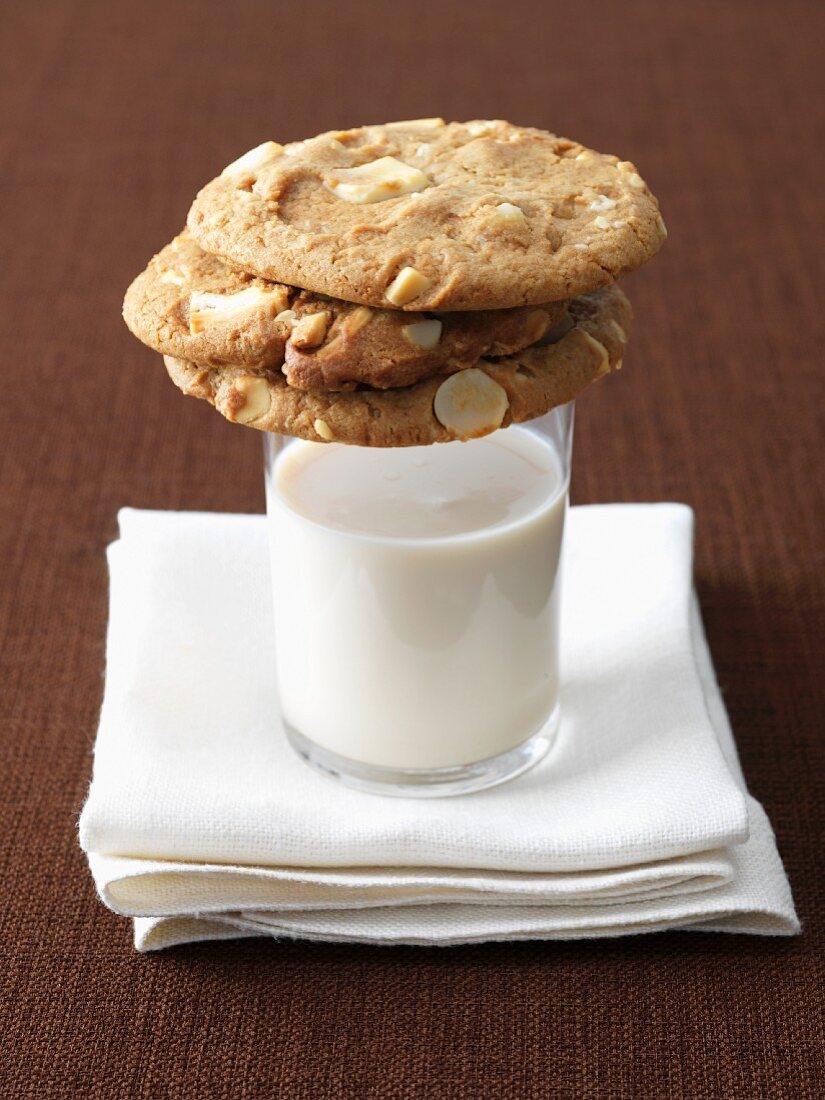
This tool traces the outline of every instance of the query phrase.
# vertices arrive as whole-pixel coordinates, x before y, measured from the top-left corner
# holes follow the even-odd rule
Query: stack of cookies
[[[457,123],[425,119],[332,132],[285,146],[267,141],[231,164],[199,193],[189,213],[187,228],[157,255],[126,292],[124,320],[137,338],[161,353],[172,380],[187,394],[206,399],[230,421],[306,439],[375,446],[404,446],[478,437],[513,422],[526,421],[572,399],[592,381],[621,366],[631,314],[629,303],[614,282],[655,254],[667,234],[656,201],[633,165],[545,132],[500,121]]]

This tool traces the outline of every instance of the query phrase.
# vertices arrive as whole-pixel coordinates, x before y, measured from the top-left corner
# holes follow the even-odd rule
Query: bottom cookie
[[[164,355],[168,375],[184,393],[210,401],[228,420],[255,428],[316,441],[332,441],[374,447],[415,446],[481,436],[509,424],[527,421],[575,398],[589,383],[621,366],[632,314],[627,298],[615,285],[575,299],[570,306],[571,329],[553,344],[538,343],[506,358],[479,360],[474,367],[448,375],[437,375],[405,388],[382,390],[365,388],[348,392],[310,393],[290,387],[280,372],[253,372],[241,366],[206,367]]]

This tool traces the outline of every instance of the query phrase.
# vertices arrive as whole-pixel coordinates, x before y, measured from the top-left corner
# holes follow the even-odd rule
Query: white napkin
[[[280,726],[275,679],[265,517],[122,510],[119,540],[110,547],[111,599],[105,691],[89,796],[80,820],[80,837],[102,900],[116,912],[134,917],[136,946],[143,951],[199,939],[262,935],[383,943],[450,944],[488,940],[606,936],[676,927],[790,935],[800,928],[767,817],[746,791],[692,592],[692,512],[680,504],[574,507],[568,518],[563,605],[562,723],[556,743],[541,765],[512,782],[474,795],[432,800],[382,798],[349,790],[311,771],[289,748]]]

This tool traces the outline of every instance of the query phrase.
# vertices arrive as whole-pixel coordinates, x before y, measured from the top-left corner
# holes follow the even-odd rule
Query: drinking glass
[[[397,535],[382,522],[375,531],[347,520],[347,492],[342,492],[333,518],[317,518],[294,493],[294,465],[312,461],[318,449],[346,445],[312,443],[272,433],[265,435],[265,469],[276,650],[276,675],[285,734],[295,751],[313,768],[347,785],[378,794],[423,797],[464,794],[511,779],[537,763],[547,753],[559,723],[559,622],[562,548],[573,438],[572,402],[527,423],[505,427],[482,440],[433,444],[426,448],[362,448],[345,457],[370,476],[392,478],[399,463],[417,463],[425,483],[434,448],[459,448],[448,457],[468,466],[467,500],[428,501],[418,530]],[[491,444],[528,463],[532,479],[530,504],[509,519],[496,514],[484,524],[485,480],[472,481],[483,447],[489,459]],[[434,534],[427,516],[469,508],[479,517],[470,530],[447,533],[441,514]]]

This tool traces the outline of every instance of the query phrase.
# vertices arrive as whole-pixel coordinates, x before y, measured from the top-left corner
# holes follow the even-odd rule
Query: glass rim
[[[548,501],[543,501],[526,515],[502,523],[472,531],[442,536],[420,536],[380,535],[357,531],[348,531],[321,523],[287,506],[278,492],[267,492],[266,506],[268,511],[273,506],[284,511],[312,529],[322,531],[343,541],[407,547],[428,548],[463,545],[485,539],[492,533],[503,536],[513,533],[530,523],[547,507]],[[297,442],[314,442],[276,432],[266,432],[263,439],[265,474],[267,489],[279,456],[273,452],[275,438]],[[551,415],[565,413],[570,418],[566,427],[568,434],[572,428],[574,405],[573,401],[555,407],[539,417],[498,429],[485,438],[513,428],[536,431],[529,427]],[[552,504],[569,492],[571,477],[570,449],[571,441],[569,437],[558,455],[562,477],[560,486],[550,502]],[[388,448],[368,448],[364,450],[384,451]],[[439,442],[421,446],[443,446]],[[466,441],[453,440],[449,443],[461,443]]]

